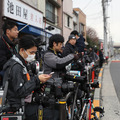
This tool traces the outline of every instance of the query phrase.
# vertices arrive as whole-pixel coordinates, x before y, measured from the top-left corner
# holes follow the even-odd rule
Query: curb
[[[94,98],[93,103],[94,107],[100,107],[101,106],[100,101],[101,97],[100,99],[101,94],[102,80],[103,77],[104,65],[100,70],[98,77],[98,79],[100,86],[99,84],[100,87],[95,89],[94,94]],[[100,117],[99,111],[98,113],[97,111],[97,116]]]

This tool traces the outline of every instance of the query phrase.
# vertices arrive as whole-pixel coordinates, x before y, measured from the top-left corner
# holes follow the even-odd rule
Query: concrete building
[[[84,37],[86,41],[86,15],[82,12],[83,11],[79,8],[74,8],[74,9],[79,15],[79,32],[81,35],[82,30],[85,34],[85,36]]]
[[[61,0],[1,0],[0,11],[0,27],[2,27],[3,21],[2,17],[3,18],[6,19],[10,19],[15,21],[17,22],[19,26],[17,27],[20,29],[25,26],[26,26],[24,29],[23,28],[19,34],[19,37],[25,34],[31,34],[35,36],[39,36],[42,40],[47,42],[48,44],[48,40],[51,35],[54,34],[58,33],[60,34],[64,33],[62,32],[63,22],[63,17],[62,13],[63,7],[62,8],[63,1]],[[0,30],[1,36],[2,34],[2,30]]]
[[[65,43],[68,39],[68,37],[73,29],[73,4],[72,0],[64,0],[63,3],[63,22],[64,20],[63,25],[63,35],[65,39]]]

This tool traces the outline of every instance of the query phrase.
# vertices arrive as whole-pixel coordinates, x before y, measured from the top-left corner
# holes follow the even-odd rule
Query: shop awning
[[[47,32],[40,28],[39,28],[29,25],[19,22],[17,22],[18,26],[18,30],[22,29],[20,32],[31,34],[36,36],[40,36],[40,35],[49,37],[53,34]],[[24,28],[24,29],[21,28],[25,27]]]

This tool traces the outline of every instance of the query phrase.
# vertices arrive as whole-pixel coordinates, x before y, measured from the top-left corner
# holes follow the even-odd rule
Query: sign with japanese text
[[[4,10],[3,15],[12,19],[23,22],[24,23],[25,23],[41,28],[43,27],[43,14],[40,12],[21,2],[22,1],[14,0],[4,0]]]

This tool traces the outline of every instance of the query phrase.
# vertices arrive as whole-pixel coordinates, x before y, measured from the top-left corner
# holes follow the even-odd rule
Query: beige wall
[[[65,44],[68,39],[68,35],[69,36],[73,28],[73,4],[72,0],[64,0],[63,3],[63,13],[64,11],[63,18],[63,35],[65,40]],[[70,27],[67,27],[67,16],[71,17],[70,18]]]
[[[43,15],[45,18],[45,0],[38,0],[38,8],[42,13],[43,11]]]
[[[38,6],[38,0],[20,0],[23,1],[28,4],[36,8],[37,10]]]
[[[61,6],[62,7],[58,8],[57,12],[58,18],[59,16],[58,21],[58,27],[60,27],[60,29],[63,29],[63,7],[61,2]],[[63,32],[62,31],[62,33],[63,33]]]

